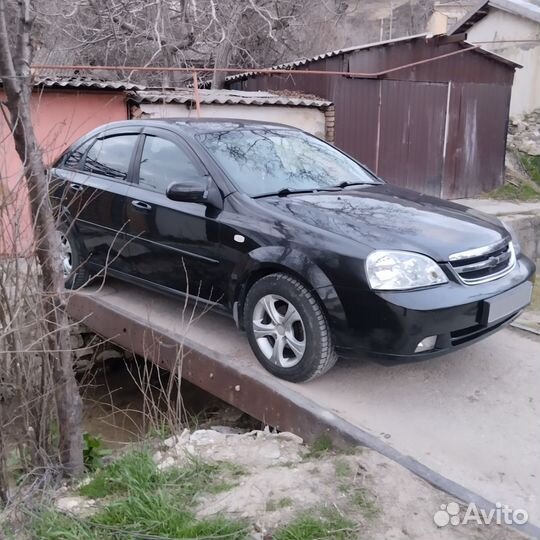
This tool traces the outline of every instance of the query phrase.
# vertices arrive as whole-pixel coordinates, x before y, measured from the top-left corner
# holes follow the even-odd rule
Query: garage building
[[[515,70],[519,65],[464,41],[464,36],[431,36],[424,34],[324,53],[314,57],[272,67],[292,73],[270,75],[253,72],[227,77],[227,87],[237,90],[296,91],[315,95],[335,103],[335,144],[361,161],[390,183],[446,198],[458,198],[474,196],[494,189],[503,183],[506,140],[511,93]],[[294,74],[295,70],[346,72],[351,75],[324,75]]]

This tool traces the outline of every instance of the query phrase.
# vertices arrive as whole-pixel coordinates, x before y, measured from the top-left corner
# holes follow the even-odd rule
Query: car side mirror
[[[188,181],[180,183],[180,182],[170,184],[166,192],[166,196],[173,201],[184,202],[192,202],[203,203],[207,201],[208,195],[208,190],[206,186],[197,181]]]

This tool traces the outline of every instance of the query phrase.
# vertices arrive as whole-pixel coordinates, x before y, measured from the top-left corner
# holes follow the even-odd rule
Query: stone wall
[[[540,108],[526,115],[521,119],[512,119],[509,126],[508,143],[508,150],[516,150],[532,156],[540,156]]]

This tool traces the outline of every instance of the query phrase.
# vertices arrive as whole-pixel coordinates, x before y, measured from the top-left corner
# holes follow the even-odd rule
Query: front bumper
[[[466,285],[453,280],[441,286],[412,291],[391,292],[359,291],[348,288],[338,291],[346,314],[347,324],[334,325],[334,340],[339,354],[343,356],[357,356],[363,353],[371,353],[379,356],[415,358],[421,359],[447,353],[480,340],[508,324],[519,315],[521,309],[510,312],[490,323],[485,322],[485,304],[502,294],[534,279],[535,265],[526,257],[520,256],[513,271],[505,276],[487,283],[475,285]],[[418,343],[428,336],[437,336],[434,349],[424,352],[415,352]]]

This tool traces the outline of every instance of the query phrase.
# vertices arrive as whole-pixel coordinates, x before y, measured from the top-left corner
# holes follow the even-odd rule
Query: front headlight
[[[435,261],[426,256],[412,252],[379,250],[369,254],[366,261],[366,272],[371,288],[378,290],[404,290],[436,285],[448,282],[446,275]]]

